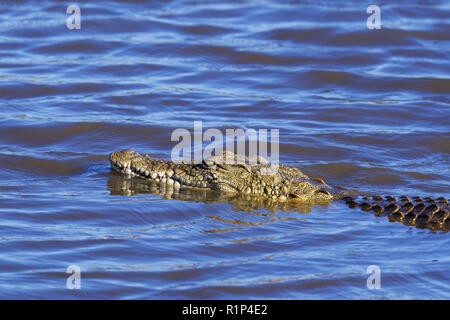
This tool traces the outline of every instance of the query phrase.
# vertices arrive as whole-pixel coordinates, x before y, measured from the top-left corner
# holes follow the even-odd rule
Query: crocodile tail
[[[343,196],[341,199],[351,208],[359,208],[363,211],[372,211],[377,216],[387,216],[390,221],[400,221],[406,225],[415,226],[419,228],[427,228],[433,230],[439,230],[450,231],[450,210],[449,201],[443,197],[436,198],[430,197],[423,198],[418,196],[414,197],[402,196],[398,198],[391,196],[382,197],[377,195],[372,196]]]

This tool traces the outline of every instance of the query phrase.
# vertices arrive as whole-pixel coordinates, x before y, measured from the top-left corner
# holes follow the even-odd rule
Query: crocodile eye
[[[320,193],[318,194],[322,193],[328,196],[332,196],[330,192],[324,189],[320,189],[314,192],[317,194]]]

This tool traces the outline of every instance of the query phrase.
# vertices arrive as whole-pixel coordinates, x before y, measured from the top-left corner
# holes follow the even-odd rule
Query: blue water
[[[366,25],[368,3],[357,1],[267,1],[247,0],[218,3],[214,1],[78,1],[81,12],[81,29],[69,30],[66,25],[68,3],[45,1],[1,1],[0,13],[0,298],[56,299],[449,299],[449,232],[415,228],[364,212],[347,208],[341,201],[327,206],[285,208],[202,201],[191,198],[176,200],[142,189],[110,171],[107,155],[113,151],[129,148],[168,160],[174,144],[170,136],[177,127],[193,131],[194,121],[202,121],[203,128],[280,129],[280,161],[326,181],[329,185],[381,195],[442,196],[449,198],[450,110],[450,7],[447,1],[400,1],[395,4],[381,4],[381,29],[369,30]],[[81,289],[68,289],[66,269],[73,264],[80,268]],[[367,283],[369,265],[377,265],[381,272],[381,289],[368,290]]]

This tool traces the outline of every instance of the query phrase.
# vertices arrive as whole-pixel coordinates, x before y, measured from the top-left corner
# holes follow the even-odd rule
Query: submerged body
[[[131,177],[140,177],[173,189],[184,188],[191,188],[218,191],[225,194],[239,194],[271,199],[278,202],[307,202],[313,204],[327,204],[334,200],[342,199],[352,208],[360,207],[364,211],[373,211],[376,215],[387,216],[393,220],[402,221],[406,224],[446,230],[450,229],[449,205],[445,198],[427,198],[413,197],[411,201],[409,197],[403,196],[398,200],[391,196],[384,197],[376,196],[362,196],[358,198],[347,195],[343,192],[334,191],[320,179],[311,179],[297,168],[281,165],[274,167],[270,165],[263,158],[258,158],[254,165],[248,165],[243,162],[237,162],[237,155],[229,153],[207,159],[198,164],[192,163],[176,163],[171,161],[152,158],[147,155],[141,155],[132,150],[124,150],[111,153],[109,159],[113,169]]]

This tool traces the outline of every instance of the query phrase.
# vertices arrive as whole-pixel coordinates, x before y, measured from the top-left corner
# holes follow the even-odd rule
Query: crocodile
[[[384,196],[353,192],[349,192],[328,186],[321,178],[310,178],[297,168],[280,164],[274,166],[261,157],[243,159],[230,152],[224,152],[219,155],[208,158],[198,163],[193,161],[173,161],[155,158],[147,154],[141,154],[129,149],[112,152],[109,156],[110,165],[112,169],[128,177],[144,179],[174,190],[181,189],[211,190],[227,196],[241,199],[247,196],[247,200],[251,202],[258,198],[280,203],[291,203],[328,204],[335,200],[343,201],[351,208],[359,208],[363,211],[371,211],[378,216],[386,216],[392,221],[400,221],[407,225],[434,230],[450,231],[450,211],[449,200],[443,197],[434,198],[430,197],[423,198],[418,196],[413,197],[405,196],[395,197],[391,195]]]

